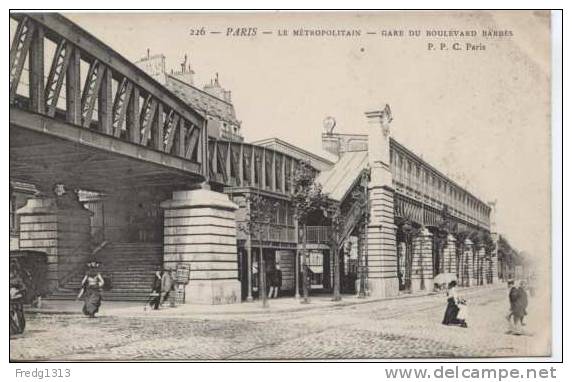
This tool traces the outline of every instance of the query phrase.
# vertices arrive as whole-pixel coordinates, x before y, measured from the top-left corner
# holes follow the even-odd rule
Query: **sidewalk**
[[[331,295],[311,296],[308,304],[302,303],[302,298],[286,297],[268,300],[269,308],[263,308],[261,301],[245,302],[234,304],[215,305],[193,304],[185,304],[174,307],[166,307],[156,311],[145,308],[144,302],[103,301],[99,314],[101,316],[142,317],[171,317],[194,316],[231,315],[288,313],[322,309],[404,299],[411,299],[427,297],[434,297],[437,301],[443,297],[443,292],[423,292],[415,293],[404,293],[395,297],[385,298],[358,298],[354,295],[342,295],[341,301],[332,301]],[[27,308],[25,313],[56,314],[72,314],[81,315],[83,302],[72,300],[44,300],[41,308]],[[506,288],[503,284],[459,288],[460,293],[472,293],[485,290]]]
[[[11,360],[62,361],[204,360],[337,359],[443,358],[542,355],[549,353],[550,335],[549,311],[540,295],[532,299],[525,334],[517,336],[507,333],[509,325],[505,318],[508,307],[507,289],[502,285],[459,290],[459,295],[467,299],[471,309],[469,327],[443,326],[441,322],[446,306],[446,297],[442,294],[405,296],[386,300],[370,299],[365,300],[344,296],[342,302],[332,303],[328,296],[314,297],[310,305],[302,305],[291,297],[270,301],[270,309],[263,309],[259,302],[220,306],[188,305],[156,311],[144,312],[141,303],[104,302],[100,316],[93,321],[80,314],[82,302],[76,301],[51,301],[44,311],[57,312],[57,308],[74,314],[30,314],[27,318],[27,327],[24,334],[10,337],[10,356]]]

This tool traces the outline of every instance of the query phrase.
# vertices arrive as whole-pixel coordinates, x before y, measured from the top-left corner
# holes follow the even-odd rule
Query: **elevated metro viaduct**
[[[10,52],[10,180],[35,185],[39,192],[17,211],[19,222],[19,248],[45,251],[48,255],[49,283],[54,292],[76,287],[84,262],[96,253],[110,264],[109,272],[116,272],[121,290],[116,299],[138,297],[129,290],[143,287],[132,278],[152,276],[152,269],[143,268],[145,262],[170,268],[185,264],[190,268],[190,280],[185,289],[187,303],[233,303],[250,298],[257,289],[257,248],[261,245],[270,265],[280,264],[284,273],[283,291],[298,294],[301,261],[309,267],[314,289],[327,290],[332,287],[332,269],[340,269],[344,276],[343,289],[350,291],[360,270],[370,296],[394,296],[401,290],[431,289],[433,277],[441,273],[457,274],[465,285],[495,282],[498,274],[490,207],[446,177],[390,137],[391,112],[388,105],[366,113],[369,129],[368,136],[345,136],[328,132],[323,138],[325,147],[339,156],[337,163],[314,157],[291,145],[250,144],[209,137],[206,116],[159,82],[75,24],[57,14],[11,14],[17,24]],[[339,202],[345,217],[345,239],[356,244],[341,257],[340,264],[332,264],[328,227],[319,224],[305,228],[310,252],[298,257],[300,230],[295,221],[289,196],[296,167],[312,158],[320,182],[332,200]],[[279,202],[274,221],[259,238],[246,238],[237,227],[244,223],[247,195],[255,192]],[[124,243],[146,243],[159,249],[155,252],[139,247],[125,258]],[[351,196],[361,190],[368,203],[359,203]],[[493,245],[484,240],[492,230]]]

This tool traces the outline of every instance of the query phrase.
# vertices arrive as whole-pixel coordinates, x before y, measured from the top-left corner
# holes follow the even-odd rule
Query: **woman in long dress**
[[[83,296],[84,304],[82,311],[84,314],[90,318],[94,318],[96,313],[98,312],[102,302],[101,289],[104,284],[103,278],[98,271],[99,263],[93,262],[88,263],[88,271],[82,281],[82,289],[78,295],[78,299]]]
[[[456,281],[451,281],[448,285],[448,289],[447,294],[448,296],[447,301],[447,305],[442,324],[447,325],[459,325],[463,327],[467,327],[465,319],[458,317],[460,309],[458,304],[462,303],[457,294],[456,288],[457,284]]]

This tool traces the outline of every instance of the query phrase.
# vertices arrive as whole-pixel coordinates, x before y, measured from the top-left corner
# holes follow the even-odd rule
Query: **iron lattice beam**
[[[191,167],[207,178],[204,165],[207,140],[205,118],[137,67],[76,25],[59,14],[10,14],[18,22],[10,52],[10,104],[22,109],[32,111],[53,119],[96,131],[115,139],[169,154],[199,165]],[[50,69],[44,85],[44,42],[47,38],[56,45],[52,58],[47,59]],[[21,75],[29,61],[29,95],[20,91]],[[83,64],[90,65],[82,84],[80,69]],[[61,103],[63,83],[66,83],[64,107]]]

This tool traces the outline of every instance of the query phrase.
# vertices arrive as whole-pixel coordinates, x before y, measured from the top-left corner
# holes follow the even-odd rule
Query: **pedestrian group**
[[[145,307],[150,306],[153,310],[157,310],[164,305],[164,302],[169,300],[170,295],[173,290],[175,285],[174,278],[172,274],[174,271],[169,269],[161,268],[155,273],[154,278],[152,285],[152,290],[147,303],[146,303]]]
[[[506,320],[512,323],[509,334],[522,334],[522,327],[525,326],[524,318],[527,314],[528,300],[528,295],[525,281],[520,281],[518,288],[513,280],[508,280],[509,294],[509,300],[510,308]],[[457,291],[457,282],[453,280],[448,284],[447,291],[447,304],[442,324],[447,325],[453,325],[468,328],[468,309],[466,300],[458,296]]]

